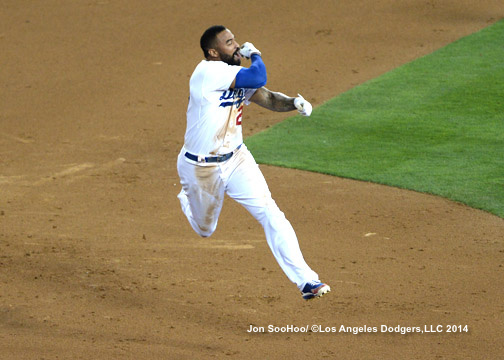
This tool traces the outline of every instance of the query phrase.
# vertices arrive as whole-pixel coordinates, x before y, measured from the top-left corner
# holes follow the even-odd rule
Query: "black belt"
[[[218,162],[223,162],[231,158],[236,151],[240,148],[242,144],[240,144],[234,151],[223,155],[204,157],[194,155],[188,152],[185,153],[185,157],[186,157],[191,160],[197,162],[211,163]]]

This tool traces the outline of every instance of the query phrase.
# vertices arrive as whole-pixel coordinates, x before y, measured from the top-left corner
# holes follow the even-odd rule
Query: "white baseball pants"
[[[288,278],[301,290],[307,281],[319,280],[317,274],[307,265],[302,255],[295,232],[283,213],[278,207],[272,197],[263,175],[249,150],[243,144],[229,160],[219,163],[206,164],[202,166],[186,158],[184,148],[179,154],[177,164],[182,189],[178,196],[182,209],[194,231],[202,237],[210,237],[216,229],[223,202],[225,193],[245,207],[263,227],[267,242],[276,260]]]

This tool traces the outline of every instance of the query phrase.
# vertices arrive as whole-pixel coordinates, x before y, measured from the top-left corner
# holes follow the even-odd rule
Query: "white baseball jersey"
[[[211,236],[216,229],[225,194],[242,204],[263,226],[268,244],[276,260],[287,276],[301,290],[308,281],[317,280],[318,276],[306,263],[302,255],[296,235],[290,223],[272,198],[265,179],[253,157],[244,143],[227,161],[208,163],[198,163],[187,158],[186,152],[200,156],[223,155],[234,151],[243,141],[241,124],[243,107],[257,89],[229,89],[241,66],[232,66],[220,61],[208,61],[204,60],[196,68],[190,80],[190,96],[187,114],[187,126],[184,146],[178,156],[177,168],[182,188],[178,196],[182,209],[194,231],[204,237]]]
[[[248,105],[250,98],[257,89],[228,89],[242,67],[229,65],[221,61],[211,61],[203,60],[197,66],[190,79],[190,96],[187,114],[187,126],[185,136],[185,150],[195,155],[205,156],[226,154],[236,149],[243,141],[241,122],[242,118],[243,104]]]

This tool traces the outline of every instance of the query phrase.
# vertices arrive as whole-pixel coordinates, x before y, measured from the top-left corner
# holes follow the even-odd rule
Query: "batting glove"
[[[294,99],[294,105],[300,114],[304,116],[310,116],[312,112],[312,105],[299,94],[298,93],[298,97]]]
[[[250,59],[251,55],[256,54],[261,55],[261,52],[257,49],[255,47],[252,43],[246,42],[240,47],[240,54],[245,57],[245,58]]]

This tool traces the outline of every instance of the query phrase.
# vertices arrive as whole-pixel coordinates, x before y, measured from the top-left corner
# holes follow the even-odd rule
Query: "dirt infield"
[[[502,356],[504,332],[504,220],[438,197],[300,171],[261,166],[274,197],[296,230],[306,260],[332,288],[332,293],[318,301],[304,302],[295,286],[288,282],[269,251],[260,225],[243,209],[227,198],[216,233],[209,240],[196,237],[185,219],[176,198],[179,188],[175,162],[183,140],[189,76],[202,55],[197,43],[202,31],[211,24],[226,24],[241,42],[250,40],[261,50],[268,69],[268,88],[292,95],[301,93],[316,106],[344,91],[493,23],[504,16],[504,7],[499,0],[319,1],[256,1],[252,2],[75,0],[22,1],[2,0],[0,6],[0,359],[286,359],[304,357],[350,359],[496,359]],[[244,133],[250,135],[284,119],[286,114],[271,113],[252,105],[245,110]],[[321,325],[338,332],[268,332],[268,325],[280,327]],[[424,334],[381,333],[381,327],[420,327]],[[377,327],[377,332],[356,334],[339,329],[343,327]],[[449,325],[467,325],[469,332],[448,333]],[[266,328],[264,332],[248,333],[250,326]]]

